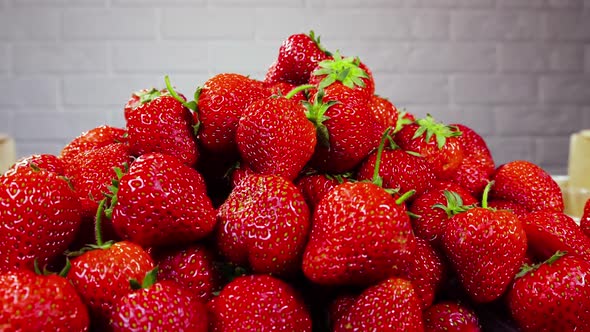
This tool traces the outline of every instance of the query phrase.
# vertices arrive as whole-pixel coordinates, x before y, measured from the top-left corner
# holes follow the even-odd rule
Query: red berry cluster
[[[166,89],[147,89],[134,93],[123,109],[127,128],[100,126],[82,134],[63,148],[60,155],[33,155],[18,162],[0,178],[0,331],[455,331],[516,328],[526,331],[590,331],[590,200],[580,226],[564,212],[563,197],[557,184],[541,167],[523,160],[497,166],[483,138],[464,124],[443,124],[430,115],[417,119],[376,94],[372,71],[357,57],[328,52],[313,33],[292,35],[281,44],[278,56],[262,82],[233,72],[210,77],[189,99],[176,92],[166,76]]]

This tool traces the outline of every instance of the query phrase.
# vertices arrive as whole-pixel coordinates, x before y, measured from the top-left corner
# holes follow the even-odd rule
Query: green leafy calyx
[[[311,75],[320,76],[325,76],[319,84],[319,88],[325,88],[337,81],[350,88],[361,87],[365,87],[364,79],[370,79],[366,71],[360,67],[360,61],[358,57],[350,57],[342,58],[338,50],[334,55],[332,59],[322,61],[318,63],[319,69],[315,70]]]
[[[321,44],[319,35],[316,36],[314,31],[312,30],[311,29],[308,35],[321,51],[325,54],[329,56],[330,56],[333,54],[330,52]]]
[[[129,279],[130,285],[133,290],[146,289],[150,287],[156,283],[157,279],[158,267],[156,266],[155,268],[147,272],[141,284],[135,279]]]
[[[464,205],[461,196],[457,193],[452,191],[444,190],[443,193],[447,201],[446,205],[442,204],[436,204],[431,207],[441,209],[446,213],[449,218],[460,213],[466,212],[476,206],[473,205]]]
[[[520,272],[516,274],[515,279],[521,278],[530,273],[540,268],[543,264],[551,265],[556,261],[567,254],[567,252],[563,251],[558,251],[548,259],[545,261],[540,263],[529,265],[531,264],[525,264],[521,267]]]
[[[316,132],[318,144],[324,147],[329,148],[330,145],[329,140],[329,133],[327,128],[324,124],[325,121],[330,119],[325,114],[328,109],[339,102],[335,101],[323,102],[324,91],[321,87],[317,92],[313,103],[307,102],[309,101],[304,101],[303,104],[306,109],[306,115],[309,120],[313,123],[316,128]]]
[[[425,118],[419,119],[414,122],[419,125],[412,139],[415,139],[425,134],[425,141],[430,142],[433,137],[435,138],[438,148],[442,149],[446,143],[447,138],[461,136],[462,132],[458,128],[454,126],[449,126],[443,123],[436,121],[429,113]]]

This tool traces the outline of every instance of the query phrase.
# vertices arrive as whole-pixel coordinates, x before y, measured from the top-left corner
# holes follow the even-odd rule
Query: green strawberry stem
[[[419,125],[419,126],[414,135],[413,140],[425,134],[425,142],[429,143],[433,135],[440,150],[444,147],[447,138],[461,136],[462,132],[458,128],[453,126],[449,126],[443,123],[436,121],[429,113],[425,118],[419,119],[414,122]]]
[[[463,205],[463,201],[460,195],[452,191],[444,190],[443,193],[447,201],[447,205],[441,204],[436,204],[432,206],[433,209],[437,208],[441,209],[446,212],[447,216],[450,218],[455,215],[461,213],[465,212],[474,207],[474,205]]]
[[[133,278],[129,280],[130,284],[130,285],[133,290],[146,289],[150,287],[155,284],[157,280],[157,276],[159,268],[158,265],[151,270],[147,272],[141,284],[135,279],[133,279]]]
[[[46,266],[44,266],[42,272],[39,267],[37,258],[36,260],[35,258],[33,265],[34,263],[34,270],[35,274],[40,275],[46,276],[50,275],[54,275],[57,274],[53,272],[48,270]],[[71,264],[70,260],[66,256],[66,261],[65,265],[62,269],[57,275],[62,277],[66,277],[71,268]]]
[[[181,103],[186,107],[192,111],[195,112],[197,111],[197,102],[194,100],[189,102],[185,101],[182,97],[180,97],[173,87],[170,82],[169,76],[167,74],[165,77],[165,84],[168,91],[172,96],[175,99]],[[196,90],[200,93],[200,88]],[[195,92],[195,95],[197,95],[197,92]]]
[[[102,224],[102,216],[104,212],[106,201],[107,203],[107,198],[103,198],[99,203],[99,204],[95,220],[95,234],[96,244],[99,246],[103,246],[104,244],[102,236],[102,232],[101,228]]]
[[[329,120],[329,117],[325,116],[326,111],[332,106],[338,103],[338,101],[330,101],[326,103],[323,102],[324,90],[321,87],[317,92],[313,104],[307,101],[304,101],[303,104],[306,109],[306,117],[313,123],[316,128],[316,132],[318,144],[328,149],[330,145],[329,138],[329,132],[327,128],[324,124],[324,121]]]
[[[378,147],[375,166],[372,181],[372,183],[380,187],[382,187],[383,183],[383,179],[382,178],[379,174],[382,155],[385,144],[385,140],[390,139],[391,142],[391,138],[389,135],[390,130],[391,132],[391,127],[387,127],[383,133]]]
[[[300,85],[294,88],[290,91],[285,96],[286,99],[290,99],[298,93],[309,89],[316,88],[316,86],[312,84],[303,84],[305,85]]]
[[[39,172],[41,170],[37,164],[33,162],[31,162],[30,164],[29,162],[29,167],[35,172]]]
[[[396,200],[396,204],[399,205],[403,204],[406,201],[417,192],[414,190],[409,190],[401,196]]]
[[[482,202],[481,207],[487,209],[488,207],[488,199],[490,190],[494,183],[494,181],[489,181],[485,188],[484,189],[482,196]]]
[[[361,87],[365,87],[364,79],[369,79],[367,72],[360,67],[360,60],[356,57],[352,57],[342,58],[338,50],[336,51],[332,59],[322,61],[318,63],[319,69],[315,70],[311,75],[320,76],[325,76],[319,84],[319,88],[325,88],[338,81],[344,85],[352,89],[357,86]]]
[[[414,122],[405,116],[408,114],[405,110],[406,109],[401,109],[403,110],[399,112],[397,122],[396,120],[395,128],[393,132],[394,133],[396,133],[400,131],[405,126],[413,123]]]
[[[522,277],[536,270],[541,266],[544,264],[550,265],[552,264],[559,259],[567,254],[567,252],[563,251],[557,251],[549,258],[543,262],[531,265],[527,264],[524,264],[521,268],[518,274],[516,274],[515,279],[521,278]]]

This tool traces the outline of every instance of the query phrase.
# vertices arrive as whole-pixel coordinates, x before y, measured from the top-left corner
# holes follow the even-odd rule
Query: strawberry
[[[570,255],[565,256],[559,252],[543,263],[531,266],[524,266],[522,270],[517,277],[508,293],[508,306],[513,317],[522,331],[590,331],[590,284],[586,281],[590,279],[590,262]]]
[[[439,248],[442,243],[442,238],[445,230],[451,218],[458,213],[464,212],[477,204],[477,200],[470,195],[470,193],[455,183],[448,182],[436,185],[435,187],[414,198],[408,210],[415,215],[411,220],[416,236],[426,240]]]
[[[279,175],[291,180],[295,179],[299,173],[311,158],[316,144],[316,133],[315,128],[305,115],[305,108],[299,103],[293,100],[282,97],[264,99],[253,102],[242,114],[237,128],[236,137],[237,145],[243,160],[247,162],[253,171],[260,174]]]
[[[420,307],[420,301],[416,295],[414,288],[410,282],[406,280],[398,278],[392,278],[384,281],[365,290],[356,300],[345,315],[338,320],[334,329],[335,332],[348,331],[424,331],[423,326],[422,313]]]
[[[316,37],[314,32],[310,31],[309,35],[303,34],[295,34],[288,37],[280,46],[277,60],[269,69],[265,80],[269,83],[285,82],[297,85],[307,83],[310,77],[311,72],[317,67],[318,62],[328,59],[330,53],[326,51],[320,43],[320,36]]]
[[[358,295],[348,294],[341,294],[336,297],[330,304],[328,311],[329,319],[331,324],[333,325],[340,320],[346,315],[357,299]]]
[[[311,173],[310,174],[306,174],[298,178],[295,183],[296,185],[303,195],[308,206],[312,212],[314,211],[316,206],[325,195],[339,184],[349,181],[350,173],[347,173],[335,175]]]
[[[110,314],[109,325],[113,332],[149,330],[150,331],[175,331],[208,332],[208,324],[207,309],[205,305],[192,296],[191,292],[172,281],[164,281],[156,282],[156,277],[149,274],[156,272],[149,272],[140,286],[136,280],[131,281],[137,290],[120,297],[114,305]]]
[[[588,199],[585,204],[582,217],[581,216],[580,225],[582,230],[585,234],[586,236],[590,238],[590,199]]]
[[[379,133],[375,129],[377,125],[366,102],[359,98],[359,93],[341,84],[335,84],[324,90],[320,90],[315,94],[314,103],[305,103],[307,110],[307,116],[317,128],[318,142],[311,163],[313,167],[321,171],[331,173],[342,173],[350,171],[369,155],[372,150],[378,146],[379,140]]]
[[[552,210],[558,212],[564,212],[564,207],[563,196],[559,186],[548,173],[538,166],[530,162],[520,160],[510,162],[499,167],[492,176],[492,179],[495,183],[490,194],[491,199],[502,199],[514,202],[523,205],[530,212],[544,210]]]
[[[32,269],[36,258],[43,267],[63,252],[74,238],[81,222],[81,209],[79,199],[66,180],[53,172],[42,170],[31,165],[27,167],[19,167],[5,173],[0,179],[0,252],[0,271],[6,271],[15,268],[25,268]]]
[[[309,79],[309,84],[315,85],[319,88],[324,89],[334,85],[344,86],[347,90],[365,103],[368,103],[374,94],[375,90],[375,83],[371,72],[367,66],[361,62],[358,57],[347,57],[343,58],[338,51],[332,57],[318,63],[317,67],[313,71]]]
[[[296,88],[296,86],[285,82],[279,82],[268,85],[268,89],[271,91],[272,95],[279,96],[285,96],[294,89]],[[307,100],[306,96],[304,95],[303,91],[299,91],[294,94],[290,99],[297,102],[301,102]]]
[[[482,137],[469,127],[459,124],[452,125],[462,132],[462,136],[457,137],[462,144],[464,152],[464,158],[459,167],[451,177],[451,180],[459,184],[466,189],[473,195],[478,197],[482,194],[483,190],[489,181],[495,169],[495,164],[488,147]]]
[[[499,298],[506,290],[519,269],[527,250],[527,241],[525,232],[519,219],[511,212],[502,210],[494,211],[487,207],[488,192],[492,183],[490,183],[483,192],[482,208],[476,207],[452,217],[448,223],[443,235],[443,245],[445,252],[458,276],[463,286],[474,301],[480,303],[490,302]]]
[[[150,153],[160,153],[172,155],[188,166],[193,166],[197,162],[198,152],[195,134],[195,129],[199,122],[195,114],[188,107],[196,109],[196,105],[188,103],[174,91],[166,76],[167,91],[172,95],[163,94],[153,98],[141,99],[136,108],[127,113],[127,126],[130,150],[133,155],[139,156]]]
[[[59,275],[38,275],[28,270],[17,270],[0,274],[0,330],[5,331],[64,331],[68,332],[79,331],[88,331],[90,322],[87,309],[74,288],[66,279]]]
[[[230,171],[231,173],[230,179],[231,185],[231,187],[235,188],[242,180],[251,175],[256,175],[256,174],[251,168],[248,164],[242,161],[243,162],[238,162],[234,165]]]
[[[138,245],[127,241],[115,242],[102,242],[101,223],[105,199],[99,204],[96,221],[96,245],[90,245],[79,252],[69,254],[76,257],[71,261],[71,268],[67,275],[67,279],[72,283],[89,309],[93,317],[93,321],[99,325],[103,324],[112,312],[112,307],[120,297],[132,291],[130,279],[140,280],[155,267],[149,254]]]
[[[154,256],[156,265],[160,267],[158,276],[160,280],[170,280],[176,282],[184,288],[191,292],[192,296],[205,302],[211,299],[213,292],[218,290],[221,278],[213,260],[214,256],[205,246],[199,244],[176,249],[169,249],[160,251]]]
[[[369,101],[368,105],[371,110],[376,122],[378,126],[377,132],[381,132],[390,127],[394,129],[393,133],[399,132],[404,126],[412,123],[415,121],[415,117],[407,112],[398,110],[388,99],[381,97],[377,95],[373,95]]]
[[[299,190],[290,182],[280,176],[268,175],[252,175],[243,179],[234,189],[227,200],[218,210],[217,243],[221,252],[230,262],[242,266],[250,266],[254,272],[284,275],[297,271],[300,267],[301,259],[310,228],[310,212]]]
[[[127,135],[126,130],[104,125],[106,126],[100,126],[83,133],[72,141],[61,150],[61,159],[65,162],[67,162],[77,154],[88,151],[95,148],[105,146],[114,143],[127,141]]]
[[[416,120],[414,124],[406,125],[396,134],[395,139],[396,143],[405,151],[411,151],[422,156],[432,164],[433,171],[438,178],[443,179],[449,179],[460,166],[464,158],[463,146],[458,137],[461,136],[461,131],[456,127],[446,125],[435,120],[432,116],[429,115],[424,118]]]
[[[529,213],[526,207],[520,204],[514,202],[501,199],[493,199],[489,201],[488,206],[497,210],[507,210],[513,213],[520,219]]]
[[[545,210],[526,214],[521,220],[527,236],[529,247],[534,256],[541,260],[548,259],[551,255],[557,251],[565,251],[572,255],[579,256],[581,259],[590,260],[590,240],[572,218],[563,213],[549,210]]]
[[[33,155],[20,159],[9,169],[14,170],[22,167],[27,168],[31,166],[35,167],[39,169],[49,171],[61,176],[65,176],[65,166],[63,161],[58,157],[54,155],[48,154],[42,154],[38,155]]]
[[[442,255],[438,252],[425,240],[418,238],[416,240],[416,249],[413,258],[406,271],[402,272],[403,277],[412,282],[416,294],[421,302],[421,307],[423,310],[431,306],[434,300],[445,280],[447,272],[446,264]]]
[[[456,302],[442,302],[434,305],[424,311],[424,323],[425,331],[430,332],[463,331],[461,332],[478,332],[482,331],[479,321],[475,313],[470,309]]]
[[[119,185],[116,191],[116,202],[112,208],[112,223],[118,235],[143,246],[153,246],[176,245],[193,242],[203,238],[211,232],[215,226],[215,211],[210,200],[207,196],[204,180],[198,172],[182,163],[174,157],[157,153],[141,155],[130,167],[128,172],[119,179]]]
[[[265,275],[239,276],[223,288],[218,297],[214,298],[209,304],[211,324],[209,330],[213,332],[238,331],[283,331],[287,332],[298,331],[311,331],[312,326],[310,315],[300,297],[290,285],[278,279]]]
[[[138,108],[144,104],[152,101],[162,96],[170,96],[171,94],[166,89],[158,90],[154,88],[149,89],[143,89],[139,91],[133,93],[130,98],[127,102],[124,107],[124,118],[128,121],[130,115],[134,110]]]
[[[198,106],[200,121],[199,141],[203,147],[217,154],[237,155],[237,148],[235,140],[235,135],[242,112],[254,101],[269,97],[271,93],[263,83],[238,74],[226,74],[217,75],[209,79],[195,94],[195,100]]]
[[[359,182],[345,182],[327,193],[317,206],[313,218],[313,226],[310,239],[305,250],[303,262],[303,269],[305,276],[315,283],[326,285],[369,285],[384,279],[398,270],[403,270],[411,261],[416,245],[410,222],[405,210],[405,205],[401,204],[407,197],[396,200],[386,191],[373,183]]]

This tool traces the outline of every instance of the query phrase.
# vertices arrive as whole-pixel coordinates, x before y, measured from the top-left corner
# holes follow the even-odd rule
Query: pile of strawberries
[[[463,124],[441,124],[433,116],[417,119],[376,94],[372,73],[360,59],[326,51],[312,33],[292,35],[281,44],[276,62],[271,65],[263,82],[233,72],[212,76],[189,99],[175,91],[167,76],[165,89],[147,89],[134,93],[123,109],[127,128],[100,126],[82,134],[63,148],[60,155],[34,155],[17,162],[0,180],[0,331],[383,331],[472,331],[517,327],[523,331],[590,331],[590,201],[580,226],[565,213],[561,189],[543,169],[527,161],[513,161],[497,167],[483,138]]]

